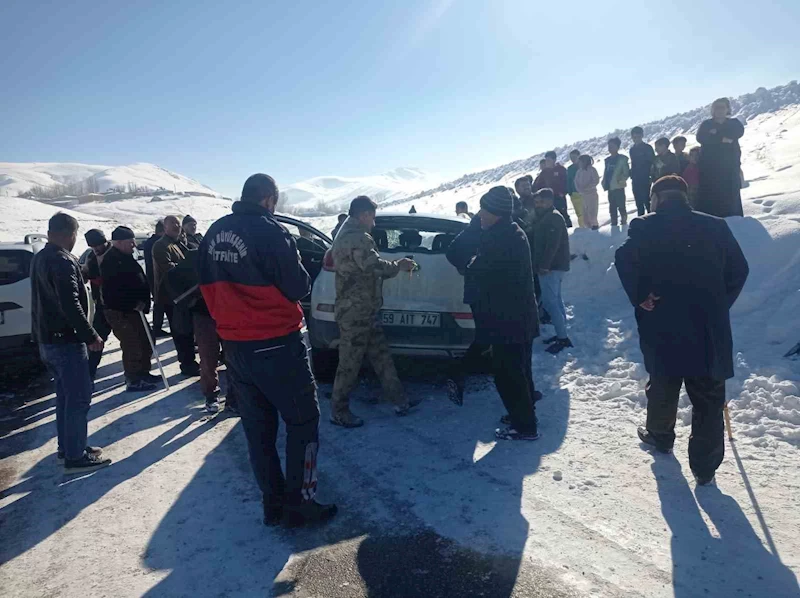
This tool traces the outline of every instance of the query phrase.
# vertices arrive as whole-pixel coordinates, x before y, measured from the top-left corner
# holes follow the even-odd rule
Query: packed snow
[[[574,348],[552,357],[536,342],[533,375],[545,398],[537,407],[542,438],[534,443],[496,443],[492,434],[503,409],[489,378],[477,376],[470,381],[463,409],[451,405],[439,378],[415,373],[420,364],[411,364],[404,379],[408,392],[425,399],[418,413],[398,420],[386,405],[371,406],[358,400],[380,389],[367,379],[356,393],[353,409],[368,420],[363,430],[343,431],[328,424],[330,386],[321,386],[321,499],[339,502],[342,516],[323,531],[304,534],[275,533],[259,526],[260,507],[238,419],[200,419],[201,395],[189,382],[177,383],[172,391],[131,400],[115,385],[121,372],[118,352],[107,357],[90,417],[91,442],[104,445],[116,464],[88,478],[58,486],[51,394],[19,409],[20,427],[2,436],[2,442],[23,446],[3,462],[14,473],[0,497],[0,523],[12,532],[0,548],[0,583],[12,595],[250,595],[281,594],[288,586],[271,583],[314,559],[316,552],[344,541],[429,530],[486,555],[507,555],[518,565],[520,580],[534,567],[574,595],[670,597],[720,596],[797,597],[800,566],[800,359],[781,357],[800,337],[800,100],[795,83],[734,102],[747,123],[742,143],[744,172],[749,184],[743,192],[745,217],[727,219],[751,266],[751,276],[732,312],[736,376],[727,383],[734,441],[728,443],[715,488],[694,488],[686,454],[691,413],[686,395],[682,397],[674,457],[642,452],[634,430],[644,422],[646,380],[632,308],[621,288],[613,263],[615,249],[625,240],[625,230],[612,229],[601,193],[601,230],[572,230],[570,240],[575,259],[563,286]],[[167,213],[193,214],[204,227],[231,206],[219,200],[175,197],[160,204],[143,199],[78,207],[82,228],[151,221]],[[477,211],[479,197],[494,184],[511,185],[519,174],[535,171],[534,160],[466,177],[462,183],[390,204],[387,209],[451,214],[460,199]],[[18,240],[28,232],[41,232],[44,217],[16,199],[3,201],[2,240]],[[705,109],[646,126],[648,138],[684,133],[691,140]],[[177,375],[174,350],[167,340],[161,342],[169,376]],[[603,139],[578,145],[601,159]],[[75,567],[74,562],[96,562],[103,555],[102,580],[94,567]],[[311,219],[320,230],[331,230],[335,217]],[[293,591],[302,596],[302,577]],[[627,208],[635,214],[630,190]]]

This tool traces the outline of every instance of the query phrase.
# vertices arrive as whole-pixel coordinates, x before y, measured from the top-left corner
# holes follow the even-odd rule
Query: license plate
[[[384,326],[417,327],[424,327],[429,328],[440,327],[441,318],[439,313],[412,312],[392,311],[381,311],[381,321]]]

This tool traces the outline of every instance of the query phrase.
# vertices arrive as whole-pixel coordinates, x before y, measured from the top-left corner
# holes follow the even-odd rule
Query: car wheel
[[[312,362],[312,366],[315,377],[318,382],[327,383],[333,382],[338,365],[338,352],[334,350],[313,348],[311,352]]]

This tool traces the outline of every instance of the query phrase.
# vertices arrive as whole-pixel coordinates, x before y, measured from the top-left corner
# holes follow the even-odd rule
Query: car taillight
[[[453,318],[457,320],[472,320],[474,315],[470,312],[466,313],[452,313]]]
[[[334,313],[335,309],[334,310],[334,305],[330,304],[323,304],[321,303],[317,305],[317,311],[327,313]]]
[[[325,255],[323,261],[323,269],[326,271],[334,272],[335,270],[333,257],[332,250],[328,250]]]

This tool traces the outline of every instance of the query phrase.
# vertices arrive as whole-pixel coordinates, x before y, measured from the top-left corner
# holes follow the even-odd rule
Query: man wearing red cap
[[[725,380],[733,376],[733,347],[729,311],[743,288],[749,272],[748,264],[734,236],[723,219],[692,211],[688,201],[688,186],[682,178],[672,175],[658,179],[651,191],[651,213],[631,221],[628,240],[616,251],[617,272],[635,310],[645,367],[650,376],[646,389],[648,405],[646,427],[638,429],[640,441],[668,454],[672,450],[680,390],[684,384],[693,407],[689,454],[690,467],[699,485],[711,484],[724,455],[724,430]]]

